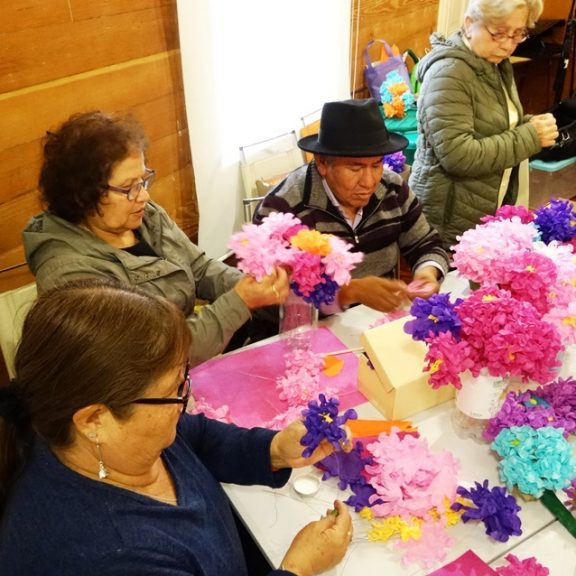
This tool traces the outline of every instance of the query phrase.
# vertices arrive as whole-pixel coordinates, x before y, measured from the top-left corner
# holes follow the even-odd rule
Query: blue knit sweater
[[[269,449],[274,432],[258,428],[247,430],[209,420],[203,417],[185,415],[180,420],[176,441],[164,451],[163,458],[174,479],[179,501],[179,506],[167,505],[144,496],[79,475],[60,463],[42,442],[36,442],[30,462],[16,485],[0,527],[0,572],[3,576],[52,575],[66,576],[91,575],[145,576],[161,574],[165,576],[203,575],[207,576],[246,575],[245,562],[227,498],[218,481],[248,485],[257,483],[275,487],[282,485],[289,479],[290,470],[271,473]],[[279,570],[271,574],[290,574]]]

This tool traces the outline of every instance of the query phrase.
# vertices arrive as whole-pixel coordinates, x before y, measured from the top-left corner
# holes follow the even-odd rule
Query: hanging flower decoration
[[[381,85],[380,90],[380,94],[383,107],[384,113],[387,118],[402,118],[406,115],[406,111],[415,104],[415,99],[409,87],[400,74],[396,70],[388,73],[385,80]]]
[[[518,513],[521,509],[513,496],[507,493],[506,488],[497,486],[490,488],[487,479],[481,484],[475,481],[475,487],[469,489],[459,486],[457,490],[458,495],[466,499],[467,503],[455,502],[451,508],[456,511],[464,511],[461,518],[465,523],[471,520],[479,520],[483,522],[486,528],[486,534],[497,541],[507,542],[510,536],[518,536],[522,534],[521,525],[521,520]]]
[[[541,497],[545,490],[557,490],[568,487],[576,474],[576,460],[572,452],[572,445],[564,438],[562,429],[547,427],[536,429],[529,426],[515,426],[502,430],[490,446],[501,458],[498,467],[501,478],[510,490],[517,487],[520,492],[537,498]]]
[[[283,266],[290,269],[290,285],[295,293],[318,308],[323,304],[333,303],[337,289],[349,283],[351,278],[351,270],[364,258],[361,252],[351,252],[352,246],[340,238],[313,230],[303,225],[299,219],[289,213],[273,213],[263,219],[262,225],[245,224],[240,232],[234,233],[228,245],[235,252],[238,259],[238,268],[259,281],[266,275],[272,273],[277,266]]]
[[[434,334],[429,330],[426,339],[428,348],[424,370],[429,373],[429,384],[434,388],[449,384],[461,389],[461,374],[468,369],[475,378],[485,368],[491,376],[518,376],[524,381],[533,380],[543,384],[550,382],[555,374],[555,370],[560,364],[557,358],[558,354],[563,348],[558,332],[555,327],[541,319],[541,315],[532,304],[515,299],[508,291],[495,288],[482,288],[475,291],[466,299],[456,303],[449,310],[451,321],[447,323],[446,331]],[[427,309],[419,299],[415,299],[410,312],[417,317],[413,324],[407,323],[415,338],[420,339],[428,328],[422,318]],[[454,315],[458,318],[460,326],[459,341],[454,335]]]
[[[306,458],[310,456],[323,440],[328,440],[337,450],[341,449],[343,444],[347,442],[347,434],[343,426],[348,419],[357,419],[357,412],[353,409],[349,409],[342,415],[338,415],[339,400],[335,397],[328,400],[324,394],[319,394],[319,401],[311,400],[308,404],[308,408],[302,411],[305,426],[307,431],[301,440],[301,444],[306,447],[301,455]]]

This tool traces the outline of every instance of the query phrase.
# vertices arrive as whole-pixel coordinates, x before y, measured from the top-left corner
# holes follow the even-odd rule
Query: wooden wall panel
[[[3,4],[0,26],[0,227],[0,292],[31,281],[24,263],[20,231],[30,217],[41,209],[37,187],[37,181],[41,158],[41,143],[46,130],[58,125],[73,113],[95,109],[133,113],[144,125],[150,140],[150,159],[160,176],[152,190],[190,237],[196,240],[198,229],[198,214],[187,128],[179,48],[176,0],[9,0]]]
[[[357,97],[365,97],[369,95],[365,86],[363,74],[364,66],[364,48],[369,41],[375,39],[383,39],[392,44],[396,44],[401,51],[411,48],[417,55],[422,56],[430,46],[429,41],[430,34],[435,31],[437,23],[439,0],[363,0],[359,3],[353,0],[352,27],[352,45],[351,54],[352,60],[353,88]],[[371,55],[374,59],[378,59],[378,49]]]

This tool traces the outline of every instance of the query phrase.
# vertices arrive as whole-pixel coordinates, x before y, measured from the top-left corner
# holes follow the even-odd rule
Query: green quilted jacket
[[[410,177],[410,186],[418,197],[429,222],[437,228],[447,249],[456,242],[456,236],[477,225],[483,215],[494,213],[497,208],[499,188],[505,168],[513,168],[504,204],[515,204],[518,186],[517,168],[520,163],[541,150],[536,131],[528,122],[529,116],[524,116],[513,77],[512,65],[508,59],[497,65],[475,55],[464,43],[459,32],[447,39],[434,34],[431,38],[432,50],[419,63],[418,72],[422,85],[418,101],[419,134],[416,154]],[[519,113],[519,125],[510,130],[507,102],[502,84],[502,79]]]

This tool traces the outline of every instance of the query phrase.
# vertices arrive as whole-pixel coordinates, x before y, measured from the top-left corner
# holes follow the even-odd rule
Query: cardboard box
[[[366,331],[359,337],[368,358],[361,356],[359,362],[358,388],[376,408],[389,419],[404,419],[431,407],[454,398],[454,387],[448,386],[435,390],[427,383],[428,373],[422,372],[426,350],[426,343],[414,341],[403,329],[404,325],[411,317],[405,317]]]

